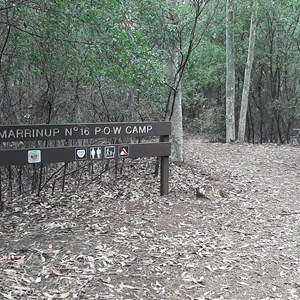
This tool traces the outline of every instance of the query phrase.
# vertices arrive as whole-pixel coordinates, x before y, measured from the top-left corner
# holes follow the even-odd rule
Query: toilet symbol
[[[101,156],[102,152],[100,147],[92,147],[90,150],[90,159],[101,159],[102,155]]]

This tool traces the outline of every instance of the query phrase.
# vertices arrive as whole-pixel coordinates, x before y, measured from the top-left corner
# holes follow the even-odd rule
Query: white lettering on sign
[[[31,130],[29,129],[25,129],[24,132],[24,137],[31,137]]]
[[[0,131],[0,138],[2,139],[6,139],[7,137],[7,132],[5,129],[4,131]]]
[[[60,133],[60,129],[58,128],[40,128],[42,129],[34,128],[30,129],[28,128],[24,129],[18,128],[15,129],[8,129],[10,130],[5,129],[1,131],[0,132],[0,138],[3,139],[12,139],[33,138],[54,137],[55,137]]]
[[[60,130],[58,128],[54,128],[53,131],[53,135],[55,136],[59,134]]]
[[[72,128],[65,128],[65,136],[72,136],[73,131]]]
[[[154,125],[150,123],[116,123],[114,124],[106,123],[100,124],[89,124],[69,125],[71,124],[63,125],[37,125],[35,128],[33,125],[15,126],[10,127],[8,126],[0,126],[0,140],[14,140],[55,139],[61,139],[78,138],[82,139],[87,138],[106,138],[112,136],[139,136],[148,135],[156,132]]]
[[[122,127],[117,127],[113,126],[113,130],[114,134],[120,134],[121,132]]]
[[[97,126],[96,128],[95,126],[95,135],[99,134],[101,132],[101,128]]]
[[[116,135],[121,134],[122,128],[121,126],[115,126],[109,127],[107,126],[102,128],[98,126],[96,127],[95,128],[95,132],[94,130],[95,135],[101,134],[101,133],[105,135],[109,135],[112,134]]]
[[[105,135],[109,135],[111,131],[112,130],[108,127],[104,127],[103,132]]]
[[[21,129],[17,129],[16,132],[16,137],[19,138],[23,138],[23,130]]]
[[[138,126],[128,126],[125,128],[125,132],[128,134],[143,134],[148,133],[153,129],[152,125],[146,125],[142,126],[140,125]]]
[[[77,126],[73,126],[75,127],[65,128],[65,136],[68,137],[72,137],[74,132],[77,133],[78,131],[80,135],[83,136],[89,136],[90,134],[90,129],[87,127],[80,127],[80,128]]]

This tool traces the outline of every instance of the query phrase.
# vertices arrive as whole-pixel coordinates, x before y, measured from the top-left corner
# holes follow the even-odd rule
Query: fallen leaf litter
[[[10,201],[0,216],[0,299],[197,299],[202,300],[231,299],[300,299],[300,180],[300,148],[290,146],[207,143],[199,138],[186,138],[186,160],[184,165],[171,165],[170,196],[159,197],[159,179],[152,176],[154,160],[151,167],[148,161],[134,168],[127,169],[114,185],[109,174],[100,182],[89,184],[85,190],[80,189],[52,195],[44,194],[40,202],[33,196],[23,196]],[[196,189],[205,197],[197,195]]]

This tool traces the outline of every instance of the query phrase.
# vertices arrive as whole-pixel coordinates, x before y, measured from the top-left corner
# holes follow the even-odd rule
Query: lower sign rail
[[[159,143],[151,143],[129,144],[107,145],[74,146],[70,147],[41,148],[31,149],[0,150],[0,166],[36,164],[41,163],[46,164],[50,163],[80,161],[91,160],[98,161],[96,160],[113,159],[147,157],[153,157],[157,156],[161,157],[170,156],[171,150],[171,144],[168,142],[161,142]]]
[[[4,150],[0,150],[0,166],[21,165],[47,164],[61,162],[84,161],[99,161],[109,159],[120,159],[144,157],[160,157],[161,162],[160,175],[160,195],[168,195],[169,167],[169,157],[171,153],[171,142],[160,142],[158,143],[123,144],[101,145],[91,145],[81,146],[46,148]],[[0,205],[1,203],[1,192],[0,194]]]

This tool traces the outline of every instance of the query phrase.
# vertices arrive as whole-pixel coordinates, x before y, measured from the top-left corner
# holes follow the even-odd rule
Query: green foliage
[[[192,35],[197,1],[184,1],[178,6],[175,1],[153,0],[105,0],[99,1],[63,0],[17,1],[1,0],[0,5],[0,42],[2,52],[0,74],[1,111],[0,122],[45,122],[50,115],[53,122],[65,119],[72,121],[82,119],[88,121],[102,120],[149,119],[162,119],[166,106],[166,89],[163,69],[168,51],[177,49],[181,63],[187,57],[191,36],[193,49],[184,73],[182,91],[186,125],[198,126],[197,131],[224,132],[225,105],[225,0],[215,0],[205,1],[206,5],[196,30]],[[300,79],[299,54],[299,18],[300,0],[259,0],[257,36],[251,84],[248,123],[248,131],[256,137],[272,137],[276,140],[279,136],[278,130],[285,132],[299,120]],[[240,101],[247,51],[252,1],[235,1],[236,95],[238,110]],[[71,112],[66,116],[65,110]],[[273,126],[278,121],[279,126]]]
[[[100,83],[104,86],[110,81],[115,83],[113,89],[119,91],[118,97],[124,97],[124,90],[145,89],[152,85],[161,86],[163,82],[161,51],[153,46],[150,42],[153,37],[155,29],[153,26],[158,26],[161,20],[158,16],[162,15],[162,1],[93,1],[88,2],[76,0],[55,0],[57,1],[19,2],[13,7],[9,8],[7,13],[11,16],[14,26],[9,41],[8,48],[12,59],[2,59],[1,69],[7,78],[18,83],[23,98],[29,85],[36,84],[33,88],[38,92],[29,94],[36,97],[35,102],[38,106],[42,99],[50,99],[48,94],[59,103],[63,99],[68,100],[82,97],[84,93],[94,97],[94,88]],[[74,91],[74,81],[81,92]],[[117,99],[112,100],[107,96],[113,107]],[[22,100],[32,102],[28,98]],[[98,93],[98,98],[103,97]]]

